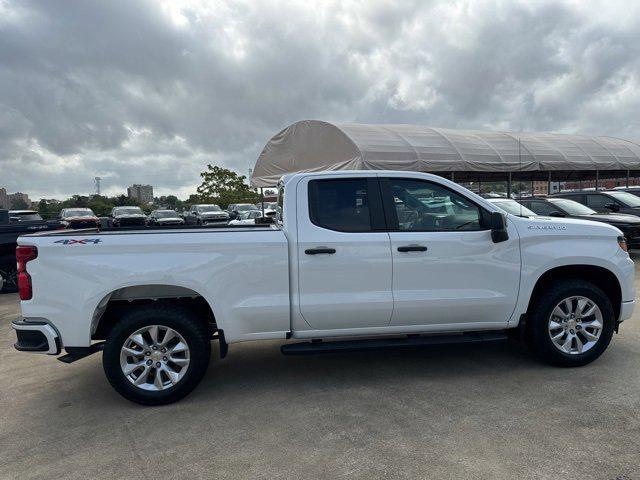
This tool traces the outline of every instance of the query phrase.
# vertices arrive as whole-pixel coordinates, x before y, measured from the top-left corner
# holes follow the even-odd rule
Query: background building
[[[6,189],[0,187],[0,208],[5,209],[13,209],[16,204],[21,209],[26,209],[31,208],[31,201],[26,193],[17,192],[12,194],[7,194]]]
[[[134,198],[144,203],[153,203],[153,187],[150,185],[145,185],[135,184],[127,188],[127,193],[129,198]]]

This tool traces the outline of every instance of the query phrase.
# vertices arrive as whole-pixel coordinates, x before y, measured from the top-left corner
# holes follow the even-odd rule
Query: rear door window
[[[599,194],[595,194],[586,196],[587,202],[587,206],[588,206],[595,210],[600,211],[606,210],[605,205],[615,203],[614,200],[605,195]]]
[[[361,232],[372,231],[371,211],[369,203],[368,183],[364,177],[357,179],[347,179],[313,180],[309,182],[309,197],[310,219],[313,224],[326,229],[344,232]]]

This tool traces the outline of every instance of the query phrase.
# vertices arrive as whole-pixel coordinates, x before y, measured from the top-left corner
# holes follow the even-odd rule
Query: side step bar
[[[302,342],[286,344],[281,346],[281,353],[285,355],[302,355],[326,353],[347,352],[366,350],[414,348],[430,345],[441,345],[471,343],[476,343],[507,340],[508,336],[504,330],[487,331],[458,334],[438,335],[423,336],[413,335],[401,338],[368,339],[356,340],[332,341],[325,342],[321,341]]]
[[[61,362],[69,364],[93,354],[104,349],[105,342],[100,342],[89,345],[89,347],[69,347],[65,348],[67,354],[61,356],[57,358]]]

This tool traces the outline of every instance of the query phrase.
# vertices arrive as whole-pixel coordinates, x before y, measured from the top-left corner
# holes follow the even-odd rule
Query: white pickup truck
[[[20,236],[17,251],[22,317],[14,321],[18,350],[57,355],[67,351],[60,359],[69,363],[101,349],[107,380],[126,398],[145,405],[174,402],[189,393],[202,379],[210,361],[212,339],[219,340],[221,357],[226,355],[229,343],[280,338],[282,353],[295,354],[505,339],[509,330],[524,339],[542,360],[561,366],[586,365],[603,353],[620,323],[631,316],[634,305],[634,268],[620,230],[602,223],[552,218],[522,218],[500,212],[497,207],[453,182],[429,174],[383,171],[297,173],[283,178],[279,186],[282,213],[274,225],[246,228],[177,229],[168,231],[66,231]]]

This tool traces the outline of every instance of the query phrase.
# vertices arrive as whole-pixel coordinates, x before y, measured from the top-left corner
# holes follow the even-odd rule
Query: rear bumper
[[[620,315],[618,321],[619,322],[621,322],[631,317],[634,309],[635,304],[635,300],[630,300],[632,301],[622,302],[621,304]]]
[[[16,332],[17,337],[17,341],[13,346],[20,351],[53,355],[58,355],[61,351],[61,343],[59,335],[52,325],[41,319],[31,319],[27,320],[20,318],[12,321],[12,326]]]

